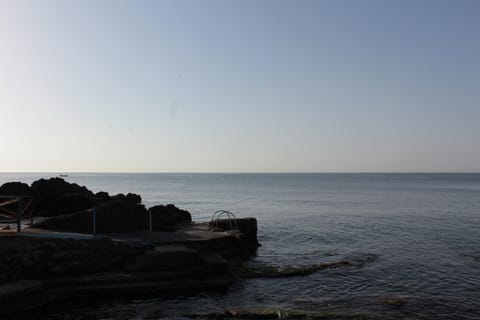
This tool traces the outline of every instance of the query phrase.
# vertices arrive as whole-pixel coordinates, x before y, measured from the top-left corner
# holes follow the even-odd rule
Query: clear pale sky
[[[74,1],[0,0],[0,171],[179,172],[345,172],[480,171],[480,1],[341,1],[239,1],[119,1],[84,0]]]

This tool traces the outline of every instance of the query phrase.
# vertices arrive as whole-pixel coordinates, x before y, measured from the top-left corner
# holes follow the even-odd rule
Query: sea
[[[283,278],[239,280],[225,292],[200,293],[188,296],[149,297],[132,299],[78,302],[53,306],[37,312],[32,319],[188,319],[185,315],[201,312],[223,312],[227,310],[278,310],[279,317],[287,311],[311,312],[346,316],[363,316],[367,319],[480,319],[480,174],[392,173],[298,173],[252,174],[127,174],[69,173],[65,180],[83,185],[94,191],[106,191],[111,194],[132,192],[140,194],[146,206],[172,203],[189,211],[195,221],[208,221],[217,209],[231,210],[237,217],[256,217],[258,221],[258,236],[261,246],[254,257],[246,263],[254,266],[301,267],[319,263],[350,261],[353,266],[325,269],[309,275]],[[57,175],[53,173],[1,173],[0,184],[9,181],[28,182]]]

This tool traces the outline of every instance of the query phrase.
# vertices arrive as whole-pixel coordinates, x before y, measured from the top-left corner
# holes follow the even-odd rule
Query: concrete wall
[[[142,255],[146,249],[145,245],[132,243],[115,242],[107,238],[93,239],[74,239],[40,238],[13,235],[0,237],[0,284],[23,279],[44,279],[68,276],[85,275],[105,271],[121,270],[129,264],[134,263],[136,255]]]

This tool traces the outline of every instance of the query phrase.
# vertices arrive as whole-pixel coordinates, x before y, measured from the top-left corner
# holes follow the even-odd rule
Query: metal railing
[[[30,224],[33,225],[33,197],[29,196],[3,195],[5,196],[0,195],[0,224],[17,224],[17,232],[21,232],[21,224],[22,218],[28,210],[30,214]],[[16,209],[10,208],[16,203]]]
[[[225,210],[219,210],[215,211],[210,221],[210,226],[215,226],[213,227],[218,228],[218,226],[219,222],[222,217],[222,216],[226,216],[227,221],[228,220],[230,228],[229,230],[238,230],[238,226],[237,219],[233,213],[229,211]]]

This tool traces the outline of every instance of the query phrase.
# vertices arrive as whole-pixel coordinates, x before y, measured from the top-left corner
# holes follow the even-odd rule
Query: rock
[[[60,178],[52,178],[47,180],[43,179],[36,181],[32,184],[32,189],[35,196],[35,205],[36,215],[41,216],[52,217],[36,224],[36,227],[59,231],[93,233],[93,207],[96,206],[96,233],[120,233],[148,229],[148,213],[141,203],[141,196],[131,193],[111,196],[106,192],[99,192],[95,194],[83,186],[73,183],[69,183]]]
[[[131,207],[141,203],[141,197],[136,194],[128,193],[127,195],[119,194],[111,197],[107,192],[99,192],[95,194],[84,186],[81,186],[75,183],[70,183],[61,178],[57,178],[41,179],[32,184],[32,189],[35,199],[35,212],[37,216],[54,216],[75,213],[85,214],[79,211],[81,211],[93,208],[94,205],[101,206],[106,203],[110,203],[118,211],[122,211],[124,216],[126,211],[130,212],[130,209],[119,210],[119,206],[126,206]],[[115,216],[117,219],[119,216]]]
[[[108,192],[100,191],[95,194],[95,199],[96,203],[99,203],[107,201],[110,199],[110,196]]]
[[[380,303],[392,306],[399,307],[400,307],[407,303],[408,300],[404,298],[398,297],[382,297],[377,299]]]
[[[142,200],[141,201],[141,196],[136,194],[129,193],[126,195],[122,194],[118,194],[110,197],[104,200],[104,202],[119,202],[131,205],[140,204]]]
[[[118,197],[115,200],[103,203],[97,208],[96,213],[97,220],[96,221],[98,233],[120,233],[141,230],[148,230],[148,213],[144,205],[138,204],[138,199],[126,196],[122,198]]]
[[[148,213],[145,207],[139,204],[134,204],[130,201],[125,199],[121,200],[118,199],[100,204],[96,209],[96,233],[121,233],[148,229]],[[51,230],[84,233],[93,233],[93,213],[90,209],[89,211],[81,212],[68,215],[63,215],[47,219],[35,225],[37,227]]]
[[[61,178],[55,177],[56,178],[45,179],[41,179],[36,181],[32,183],[32,188],[35,194],[36,195],[59,194],[83,194],[93,196],[93,193],[84,186],[81,186],[75,183],[70,183]]]
[[[192,219],[191,215],[188,211],[184,210],[178,208],[172,204],[165,205],[158,205],[150,208],[149,210],[152,215],[152,226],[153,230],[162,230],[168,228],[174,227],[181,224],[191,223]]]
[[[126,200],[131,203],[136,204],[140,204],[142,201],[141,196],[136,194],[130,193],[129,192],[126,196]]]
[[[91,208],[94,203],[94,194],[85,187],[74,183],[69,183],[60,178],[50,178],[49,180],[41,179],[33,182],[32,187],[34,198],[35,214],[39,216],[51,216],[78,211]]]
[[[28,196],[32,195],[32,190],[30,186],[28,184],[20,182],[8,182],[0,186],[0,195],[16,195],[23,196],[28,195]]]
[[[340,262],[322,263],[316,264],[303,267],[288,267],[281,269],[279,269],[273,266],[253,266],[245,267],[237,272],[236,276],[239,278],[277,278],[297,276],[305,276],[325,269],[352,266],[352,263],[348,261],[338,261]]]

